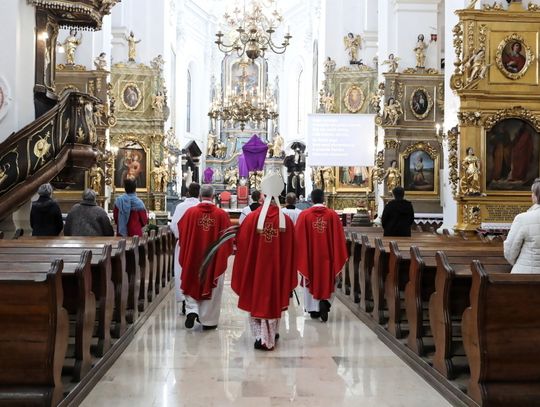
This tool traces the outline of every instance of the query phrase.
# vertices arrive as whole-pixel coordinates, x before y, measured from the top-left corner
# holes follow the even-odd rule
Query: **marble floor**
[[[263,407],[292,405],[313,407],[346,406],[362,407],[409,406],[450,406],[445,400],[393,353],[339,301],[334,302],[328,323],[311,320],[295,302],[281,320],[281,338],[274,352],[255,351],[247,322],[247,314],[236,308],[236,297],[227,282],[225,286],[219,330],[203,332],[199,326],[191,332],[184,328],[184,317],[180,315],[172,291],[140,330],[130,345],[83,402],[82,406],[182,406],[199,407],[230,406]]]

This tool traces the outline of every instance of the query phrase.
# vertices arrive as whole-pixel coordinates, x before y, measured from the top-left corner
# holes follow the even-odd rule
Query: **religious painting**
[[[436,150],[428,144],[421,142],[407,148],[400,156],[400,163],[402,183],[403,188],[409,193],[415,195],[438,195],[438,173],[439,169],[438,165],[438,154]]]
[[[532,51],[521,36],[517,34],[512,34],[504,39],[499,45],[496,56],[496,62],[499,69],[507,78],[516,80],[522,77],[526,72],[531,63],[534,58]]]
[[[335,177],[336,181],[336,190],[339,192],[371,192],[373,187],[372,182],[373,167],[361,166],[351,166],[347,167],[336,167],[336,173]]]
[[[132,111],[137,109],[141,103],[143,98],[142,92],[138,86],[134,83],[127,83],[123,88],[121,96],[124,107],[128,110]]]
[[[539,160],[540,154],[540,136],[537,130],[527,121],[520,118],[509,118],[500,121],[487,131],[485,136],[486,156],[486,189],[493,191],[529,191],[534,179],[540,176]]]
[[[148,182],[147,175],[148,161],[146,151],[137,143],[133,142],[127,144],[123,147],[119,148],[115,158],[114,183],[116,189],[123,190],[123,183],[126,178],[134,179],[138,190],[148,190]]]
[[[245,88],[245,92],[251,96],[264,94],[266,87],[266,74],[267,64],[265,60],[260,58],[254,61],[244,59],[232,56],[227,56],[224,61],[225,68],[224,77],[224,83],[222,84],[224,91],[224,97],[239,95],[243,93]]]
[[[411,95],[409,101],[410,108],[413,114],[417,119],[422,120],[427,118],[433,107],[433,102],[432,98],[427,89],[421,87],[413,90]]]
[[[347,89],[344,99],[345,106],[350,113],[356,113],[360,111],[365,101],[365,97],[364,93],[361,88],[355,85],[353,85]]]

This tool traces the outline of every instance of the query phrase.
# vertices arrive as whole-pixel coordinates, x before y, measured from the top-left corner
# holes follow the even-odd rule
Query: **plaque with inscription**
[[[489,204],[485,206],[485,217],[482,222],[493,223],[512,223],[516,215],[520,213],[525,212],[530,208],[530,205],[520,205],[498,204]]]

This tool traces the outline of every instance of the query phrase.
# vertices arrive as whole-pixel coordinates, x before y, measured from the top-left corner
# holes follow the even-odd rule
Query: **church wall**
[[[14,0],[2,0],[0,4],[0,26],[5,37],[0,48],[0,86],[6,90],[5,95],[7,104],[5,108],[0,108],[0,142],[5,140],[11,133],[17,131],[35,119],[33,94],[35,55],[35,9],[24,1]]]

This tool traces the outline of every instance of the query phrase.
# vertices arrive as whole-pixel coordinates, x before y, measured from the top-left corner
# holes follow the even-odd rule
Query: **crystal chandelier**
[[[214,120],[221,120],[231,124],[240,123],[241,131],[245,129],[246,123],[251,122],[257,123],[257,127],[261,122],[265,122],[269,120],[275,120],[278,116],[276,109],[276,104],[272,95],[267,89],[264,95],[259,95],[254,87],[250,92],[247,87],[247,82],[248,78],[247,69],[251,61],[247,59],[242,59],[239,64],[242,70],[242,74],[240,77],[240,89],[229,95],[224,99],[221,91],[218,91],[212,103],[208,116]]]
[[[227,54],[234,52],[239,56],[246,55],[249,59],[254,60],[259,57],[263,57],[268,49],[277,54],[283,54],[288,46],[289,41],[292,37],[288,31],[283,37],[283,41],[280,46],[274,42],[273,34],[283,20],[282,16],[275,7],[275,0],[267,0],[267,8],[274,7],[269,15],[265,15],[264,7],[259,0],[252,0],[252,8],[248,12],[246,9],[246,0],[244,0],[244,6],[242,11],[237,5],[231,14],[227,13],[224,16],[227,24],[231,29],[231,42],[227,45],[223,40],[224,35],[220,30],[216,35],[217,38],[215,42],[218,46],[219,50]]]

